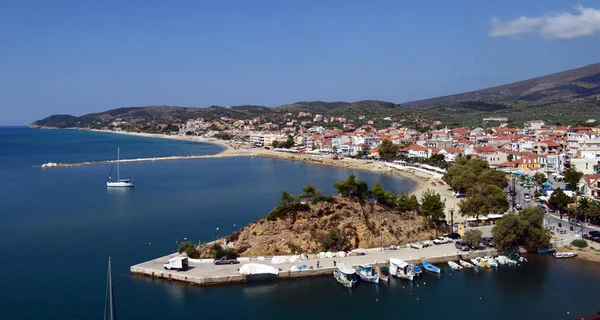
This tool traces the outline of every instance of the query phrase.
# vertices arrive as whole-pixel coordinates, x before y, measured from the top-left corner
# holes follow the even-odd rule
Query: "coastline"
[[[213,155],[193,156],[181,156],[135,159],[122,159],[121,162],[148,161],[180,160],[244,156],[253,156],[283,160],[305,162],[305,163],[331,166],[355,170],[390,174],[411,180],[416,184],[407,192],[420,198],[425,190],[432,189],[439,194],[446,203],[446,218],[450,221],[449,210],[455,208],[458,201],[452,194],[452,190],[444,183],[440,183],[441,180],[420,172],[400,170],[386,166],[384,162],[380,162],[373,160],[364,160],[347,158],[335,160],[331,158],[307,154],[277,152],[269,149],[259,148],[246,149],[237,147],[235,143],[228,141],[216,139],[208,139],[196,136],[174,135],[176,136],[147,133],[90,129],[72,128],[72,130],[79,130],[118,134],[141,137],[208,143],[222,147],[221,151]],[[86,162],[70,164],[57,164],[49,167],[59,167],[98,164],[113,160]],[[454,221],[460,221],[466,219],[455,213]]]

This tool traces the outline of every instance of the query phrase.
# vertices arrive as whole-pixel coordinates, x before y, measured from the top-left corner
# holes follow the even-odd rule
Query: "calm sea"
[[[549,257],[531,258],[532,262],[520,268],[504,268],[488,272],[449,272],[440,278],[428,275],[420,282],[412,284],[400,281],[380,286],[363,284],[353,292],[343,288],[330,277],[298,280],[259,285],[235,285],[206,288],[131,276],[128,269],[131,265],[166,254],[176,249],[176,242],[187,238],[195,242],[211,240],[217,227],[224,233],[266,214],[278,201],[282,189],[298,193],[303,185],[311,183],[332,194],[331,184],[354,171],[344,169],[259,158],[241,158],[125,164],[121,166],[122,177],[137,180],[134,190],[112,190],[104,187],[111,165],[43,169],[38,166],[43,163],[112,159],[120,146],[122,158],[218,153],[219,147],[207,144],[68,130],[31,130],[23,128],[0,128],[0,319],[100,319],[103,314],[107,257],[112,256],[114,285],[118,314],[121,319],[264,318],[306,319],[391,317],[404,319],[473,317],[488,319],[567,319],[577,316],[594,314],[600,310],[598,265],[575,260],[555,261]],[[379,180],[385,187],[403,191],[413,188],[413,182],[395,177],[362,172],[353,172],[370,183]]]

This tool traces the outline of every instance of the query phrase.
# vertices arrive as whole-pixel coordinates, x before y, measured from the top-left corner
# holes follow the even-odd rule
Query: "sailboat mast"
[[[108,287],[109,293],[109,319],[112,320],[116,320],[116,315],[114,303],[113,290],[112,282],[111,267],[111,261],[109,256],[108,269],[108,283],[109,289]]]
[[[120,148],[118,148],[118,152],[117,167],[117,181],[120,181]]]

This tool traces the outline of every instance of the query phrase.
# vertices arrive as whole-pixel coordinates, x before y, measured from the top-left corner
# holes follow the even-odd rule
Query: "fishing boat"
[[[469,268],[471,269],[476,267],[472,264],[468,262],[463,260],[459,260],[460,265],[464,267],[465,268]]]
[[[361,264],[360,267],[358,274],[361,280],[364,281],[374,283],[379,283],[380,277],[378,274],[374,272],[373,266],[372,266],[368,264]]]
[[[423,267],[428,271],[434,273],[441,274],[441,269],[433,265],[426,261],[422,263]]]
[[[422,269],[419,266],[415,265],[413,267],[414,274],[415,272],[415,277],[420,277],[422,273]]]
[[[355,287],[358,281],[355,269],[342,263],[337,263],[337,267],[333,274],[334,277],[339,283],[348,288],[352,288]]]
[[[412,281],[416,275],[414,265],[410,264],[403,260],[394,258],[389,258],[389,266],[390,274],[396,277],[407,280]]]
[[[490,268],[490,266],[486,261],[479,257],[477,257],[472,259],[471,258],[471,262],[476,266],[480,268]]]
[[[378,272],[380,280],[380,281],[384,282],[388,282],[390,273],[389,270],[390,270],[389,267],[380,267]]]
[[[490,256],[485,256],[483,259],[492,267],[498,267],[499,264],[498,264],[497,260]]]
[[[529,262],[528,261],[525,257],[523,257],[519,256],[519,254],[514,252],[508,254],[508,258],[509,258],[519,263]]]
[[[109,175],[108,179],[106,183],[107,187],[134,187],[134,180],[132,179],[121,179],[120,176],[120,148],[118,148],[116,166],[117,164],[117,180],[115,181],[111,181],[111,179],[112,171],[114,167],[114,163],[113,161],[113,166],[111,167],[111,171]]]
[[[116,308],[114,299],[113,290],[111,270],[111,260],[109,256],[108,263],[107,282],[105,299],[104,314],[104,320],[117,320],[116,312]]]
[[[575,252],[558,252],[553,254],[555,258],[561,259],[566,258],[571,258],[577,256],[577,253]]]
[[[544,254],[555,253],[556,250],[553,248],[547,248],[549,249],[538,250],[537,253],[540,254]]]
[[[460,265],[453,261],[448,261],[448,265],[454,270],[459,270],[463,269],[463,266]]]

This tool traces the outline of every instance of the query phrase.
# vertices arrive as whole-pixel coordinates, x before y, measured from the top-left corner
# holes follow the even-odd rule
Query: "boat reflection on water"
[[[109,201],[110,200],[114,200],[118,202],[131,199],[132,196],[134,192],[134,188],[106,188],[107,193]]]

